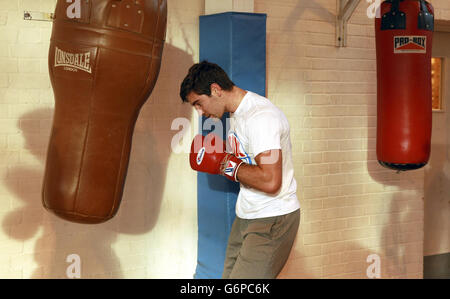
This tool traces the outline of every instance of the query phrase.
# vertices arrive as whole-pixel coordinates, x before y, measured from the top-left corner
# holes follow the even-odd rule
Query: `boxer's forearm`
[[[239,182],[248,187],[270,194],[277,194],[280,188],[282,181],[281,151],[276,150],[273,152],[269,151],[260,155],[255,159],[258,165],[243,164],[239,167],[237,175]],[[277,157],[274,160],[273,157]]]

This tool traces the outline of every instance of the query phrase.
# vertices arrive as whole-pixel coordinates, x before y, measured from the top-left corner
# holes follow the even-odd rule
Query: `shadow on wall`
[[[369,229],[368,233],[371,237],[367,247],[367,254],[377,254],[380,258],[381,278],[421,278],[421,265],[423,261],[422,251],[423,239],[423,206],[424,194],[420,186],[423,186],[423,169],[400,172],[383,167],[377,162],[376,147],[376,126],[375,126],[373,143],[368,142],[367,146],[368,152],[367,167],[369,175],[375,182],[369,184],[365,191],[369,201],[364,202],[367,206],[369,218]],[[371,109],[368,104],[368,116]],[[374,126],[369,121],[368,127]]]
[[[188,69],[193,63],[193,57],[182,50],[166,43],[164,49],[160,75],[151,96],[144,106],[138,119],[134,133],[129,167],[122,202],[117,215],[107,222],[95,225],[78,224],[64,221],[49,213],[42,206],[40,189],[43,177],[47,144],[50,127],[41,130],[34,128],[22,128],[27,150],[40,161],[40,169],[24,166],[16,166],[8,175],[20,180],[19,184],[12,184],[7,187],[20,203],[15,204],[18,208],[5,217],[2,222],[3,230],[13,239],[25,241],[35,238],[39,234],[33,248],[26,248],[11,257],[11,267],[18,269],[32,267],[34,261],[26,261],[27,257],[32,255],[37,266],[33,268],[31,278],[67,278],[66,271],[70,263],[66,259],[71,254],[79,254],[81,261],[81,278],[97,278],[124,277],[125,268],[131,268],[133,275],[145,278],[148,255],[153,254],[147,251],[144,237],[134,243],[129,242],[121,247],[119,254],[135,256],[132,262],[123,267],[113,245],[121,234],[137,235],[150,233],[157,223],[164,191],[168,162],[171,152],[171,139],[176,132],[170,133],[172,118],[183,117],[190,119],[192,110],[189,105],[182,105],[178,93],[180,83],[186,72],[180,73],[180,69]],[[53,116],[53,109],[38,109],[25,114],[19,119],[18,126],[25,120],[34,120],[40,123],[50,123]],[[36,181],[36,187],[29,191],[25,189],[30,181]],[[164,107],[157,109],[152,107]]]
[[[269,82],[275,86],[270,88],[270,90],[276,93],[288,94],[294,92],[307,93],[311,93],[311,83],[304,81],[305,76],[302,69],[301,74],[296,73],[296,69],[301,68],[301,69],[310,68],[303,59],[305,55],[304,45],[309,42],[308,38],[297,38],[296,35],[306,34],[307,30],[303,31],[299,28],[298,22],[308,20],[301,17],[309,10],[308,16],[314,15],[313,20],[327,22],[335,22],[336,17],[333,11],[314,0],[308,1],[297,1],[296,6],[291,9],[289,15],[284,17],[279,30],[273,33],[267,31],[267,43],[271,42],[267,46],[267,60],[266,67],[267,71],[266,86],[266,92],[269,91]],[[270,18],[271,13],[269,8],[268,15],[268,22],[272,22]],[[275,42],[276,47],[269,47]]]
[[[298,165],[304,140],[303,133],[304,129],[303,125],[305,112],[292,110],[293,103],[298,103],[298,94],[311,94],[311,83],[305,81],[304,70],[309,68],[303,59],[305,55],[303,45],[298,47],[302,40],[295,35],[302,35],[301,30],[296,28],[307,10],[314,15],[316,20],[328,22],[333,22],[336,17],[330,9],[313,0],[306,2],[300,1],[293,7],[280,25],[280,32],[267,32],[267,36],[266,91],[272,93],[265,95],[283,111],[289,120],[291,131],[291,142],[299,147],[293,147],[294,168]],[[321,277],[322,258],[321,252],[312,254],[312,247],[318,247],[314,244],[304,244],[306,240],[305,234],[319,234],[320,230],[315,223],[305,223],[309,217],[305,213],[305,207],[309,206],[307,202],[303,202],[304,187],[302,178],[298,175],[302,171],[297,171],[296,180],[298,185],[297,194],[301,203],[301,213],[299,230],[288,259],[278,277],[282,279],[308,279]],[[305,108],[303,104],[297,104],[300,109]],[[270,8],[267,14],[270,23]],[[306,213],[313,213],[316,211],[306,211]],[[305,257],[303,252],[309,252]],[[298,69],[302,69],[299,76]],[[270,88],[269,83],[275,86]]]
[[[443,141],[436,138],[432,145],[431,159],[425,169],[425,193],[424,216],[424,256],[440,254],[445,253],[450,251],[450,237],[449,233],[450,225],[450,220],[448,216],[450,208],[450,202],[449,198],[450,190],[450,166],[448,154],[448,145],[443,143]]]

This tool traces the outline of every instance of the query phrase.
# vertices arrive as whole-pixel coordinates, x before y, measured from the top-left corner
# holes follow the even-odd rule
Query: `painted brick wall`
[[[255,0],[255,11],[268,13],[268,95],[286,114],[290,122],[293,143],[296,178],[299,183],[302,210],[301,225],[295,245],[288,262],[279,277],[286,278],[367,278],[366,269],[375,262],[369,256],[375,254],[380,257],[381,278],[422,278],[423,250],[423,200],[424,170],[397,174],[380,166],[376,160],[376,58],[374,32],[374,20],[367,17],[367,10],[372,4],[362,0],[348,23],[348,43],[346,48],[336,48],[335,40],[336,1],[323,0],[307,1],[281,0]],[[437,18],[447,19],[450,7],[448,1],[431,1],[435,7]]]

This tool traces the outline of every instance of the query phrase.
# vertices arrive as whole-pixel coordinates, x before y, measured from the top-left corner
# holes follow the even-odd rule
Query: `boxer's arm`
[[[282,151],[279,149],[262,152],[255,157],[256,165],[251,165],[243,163],[238,170],[237,177],[240,183],[244,185],[269,194],[276,194],[281,187],[282,181]]]

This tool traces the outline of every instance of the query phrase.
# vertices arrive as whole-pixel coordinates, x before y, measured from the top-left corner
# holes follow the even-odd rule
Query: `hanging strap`
[[[386,1],[391,3],[391,10],[383,15],[381,19],[381,30],[389,30],[402,29],[406,29],[406,14],[403,12],[399,10],[399,3],[404,0],[388,0]]]
[[[434,29],[434,16],[428,9],[427,5],[428,3],[424,0],[420,0],[420,10],[418,18],[418,29],[433,31]]]

